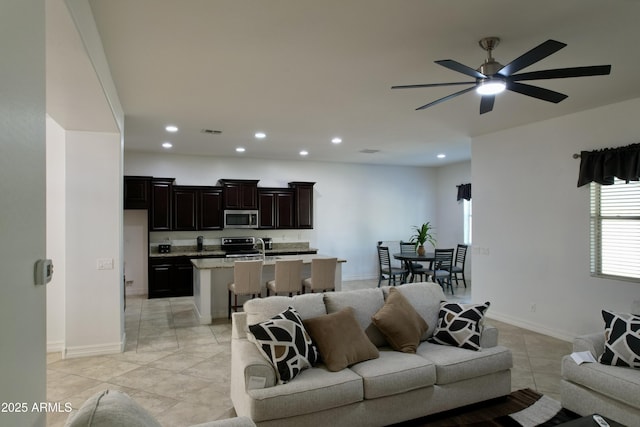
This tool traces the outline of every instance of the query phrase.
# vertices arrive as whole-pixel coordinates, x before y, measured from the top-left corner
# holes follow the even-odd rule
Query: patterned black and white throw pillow
[[[636,368],[640,368],[640,315],[616,313],[602,309],[602,314],[605,324],[605,347],[604,352],[599,358],[599,362],[606,365],[621,366]]]
[[[297,312],[292,306],[288,309],[264,322],[249,326],[249,330],[254,335],[259,351],[275,366],[279,384],[283,384],[291,380],[303,370],[316,364],[318,360],[318,351],[304,327],[302,320]]]
[[[483,304],[474,304],[442,303],[439,313],[436,328],[430,341],[440,344],[454,346],[477,351],[481,349],[480,342],[484,318],[484,314],[491,304],[488,301]]]

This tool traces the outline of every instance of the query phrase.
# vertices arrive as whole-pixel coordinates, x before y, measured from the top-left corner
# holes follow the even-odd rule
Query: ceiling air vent
[[[360,151],[361,153],[370,154],[374,154],[380,151],[381,150],[373,149],[364,149]]]
[[[201,132],[205,134],[209,134],[218,135],[222,133],[223,132],[219,130],[207,129],[202,129]]]

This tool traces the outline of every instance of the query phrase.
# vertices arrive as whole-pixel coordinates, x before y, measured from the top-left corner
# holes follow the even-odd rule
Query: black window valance
[[[580,187],[593,181],[605,185],[613,185],[615,177],[628,181],[636,181],[640,180],[640,143],[636,143],[628,146],[591,151],[582,151],[580,155],[581,161],[580,166],[579,177],[577,186]]]
[[[457,201],[459,201],[463,199],[470,200],[471,200],[471,183],[466,183],[468,184],[462,184],[457,186]]]

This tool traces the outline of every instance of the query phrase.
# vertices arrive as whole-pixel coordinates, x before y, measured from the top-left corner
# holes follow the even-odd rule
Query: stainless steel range
[[[225,253],[225,258],[237,258],[255,256],[260,254],[259,250],[256,247],[256,239],[253,237],[228,237],[226,238],[222,238],[222,243],[221,248]]]

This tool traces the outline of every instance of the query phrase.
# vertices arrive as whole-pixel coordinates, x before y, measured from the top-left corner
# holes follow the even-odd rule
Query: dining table
[[[403,262],[407,271],[409,271],[409,276],[407,282],[412,282],[414,278],[414,273],[413,264],[411,264],[415,262],[420,263],[427,263],[431,266],[432,263],[435,259],[435,252],[426,252],[422,255],[415,252],[402,252],[398,253],[394,253],[393,257]]]

